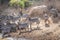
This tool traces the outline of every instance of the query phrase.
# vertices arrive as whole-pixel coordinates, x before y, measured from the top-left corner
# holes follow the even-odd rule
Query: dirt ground
[[[38,30],[33,28],[37,25],[32,26],[33,30],[31,32],[27,32],[21,33],[19,36],[19,31],[15,32],[16,33],[11,33],[12,37],[18,37],[27,38],[31,40],[60,40],[60,22],[58,23],[52,23],[52,22],[51,20],[49,25],[51,25],[49,27],[45,27],[44,20],[41,20],[41,24],[40,22],[39,27],[41,29]],[[1,40],[6,40],[6,38],[2,39],[0,39]]]

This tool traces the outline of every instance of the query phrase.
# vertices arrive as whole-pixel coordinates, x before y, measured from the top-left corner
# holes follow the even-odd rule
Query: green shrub
[[[16,5],[22,7],[20,8],[24,8],[27,7],[31,5],[31,1],[30,3],[29,0],[10,0],[9,4],[11,5],[9,6],[13,6]]]

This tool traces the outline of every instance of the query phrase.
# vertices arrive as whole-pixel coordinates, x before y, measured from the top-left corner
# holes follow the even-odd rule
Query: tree
[[[7,3],[5,4],[9,3],[10,0],[0,0],[0,3],[1,5]]]
[[[15,6],[16,5],[21,7],[19,8],[24,8],[29,6],[30,5],[32,4],[28,1],[30,0],[10,0],[9,4],[11,5],[9,6]]]
[[[20,12],[22,13],[23,10],[21,9],[25,9],[25,8],[30,6],[32,4],[28,1],[30,0],[10,0],[9,4],[11,5],[9,6],[15,6],[20,7]]]

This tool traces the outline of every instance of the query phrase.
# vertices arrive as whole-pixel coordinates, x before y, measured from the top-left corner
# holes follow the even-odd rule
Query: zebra
[[[33,18],[29,18],[30,26],[31,29],[31,24],[35,22],[37,22],[35,23],[39,25],[37,27],[39,30],[40,18],[38,17],[31,17]]]
[[[2,28],[2,35],[3,33],[2,38],[4,38],[7,33],[7,37],[8,36],[11,30],[11,28],[7,26],[4,25]]]

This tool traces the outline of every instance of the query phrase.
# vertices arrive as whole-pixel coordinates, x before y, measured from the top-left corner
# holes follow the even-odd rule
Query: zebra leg
[[[36,24],[37,24],[37,29],[40,30],[39,23],[40,25],[39,19]]]
[[[20,36],[21,33],[21,28],[19,34]]]
[[[37,29],[40,30],[39,24],[37,24]]]
[[[29,26],[29,32],[31,32],[32,28],[31,27],[31,23]]]
[[[5,36],[5,33],[3,33],[2,38],[2,40]]]

